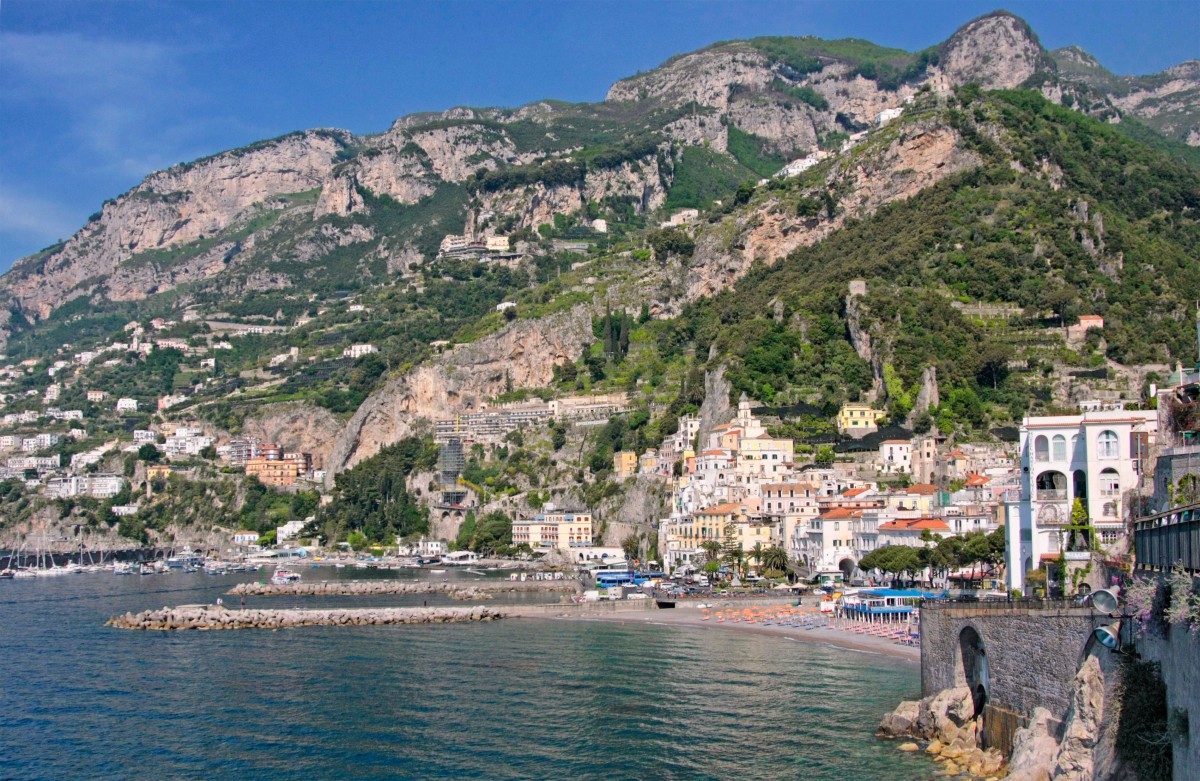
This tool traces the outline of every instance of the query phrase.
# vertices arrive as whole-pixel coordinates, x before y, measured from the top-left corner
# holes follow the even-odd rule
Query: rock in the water
[[[916,701],[904,701],[892,712],[885,716],[876,733],[883,737],[899,737],[908,735],[918,717],[920,704]]]

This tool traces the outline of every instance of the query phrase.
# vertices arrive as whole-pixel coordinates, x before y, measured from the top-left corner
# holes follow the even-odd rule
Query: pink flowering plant
[[[1125,587],[1123,595],[1128,611],[1132,614],[1135,622],[1137,637],[1143,637],[1150,631],[1157,635],[1160,629],[1158,620],[1162,615],[1162,608],[1161,604],[1156,608],[1156,603],[1160,602],[1158,581],[1154,579],[1134,576]]]
[[[1181,567],[1176,566],[1167,581],[1170,592],[1170,598],[1165,610],[1165,618],[1169,625],[1185,627],[1194,634],[1200,633],[1200,597],[1195,590],[1192,576]]]
[[[1200,634],[1200,597],[1195,590],[1192,576],[1180,567],[1175,567],[1165,580],[1135,576],[1127,582],[1123,590],[1123,596],[1128,612],[1132,614],[1135,622],[1137,636],[1142,637],[1149,633],[1160,635],[1167,626],[1182,627],[1195,634]]]

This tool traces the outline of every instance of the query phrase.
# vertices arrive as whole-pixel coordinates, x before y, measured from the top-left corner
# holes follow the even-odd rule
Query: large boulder
[[[916,701],[904,701],[893,711],[885,716],[876,733],[881,737],[895,738],[909,736],[913,727],[916,722],[920,712],[920,703]]]

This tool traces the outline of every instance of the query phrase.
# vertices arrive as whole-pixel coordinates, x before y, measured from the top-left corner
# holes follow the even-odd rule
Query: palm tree
[[[761,542],[756,542],[750,552],[750,554],[755,563],[757,572],[761,575],[763,567],[763,561],[764,547]]]
[[[717,560],[721,557],[722,547],[721,543],[715,540],[706,540],[699,546],[703,549],[706,558],[706,562],[712,562]]]
[[[789,565],[789,558],[785,549],[777,545],[773,545],[765,549],[762,555],[762,562],[765,569],[772,570],[776,570],[786,573]]]

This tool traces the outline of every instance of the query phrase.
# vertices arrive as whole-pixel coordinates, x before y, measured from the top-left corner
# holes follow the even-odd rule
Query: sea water
[[[217,576],[179,574],[123,577],[102,573],[0,583],[0,779],[426,779],[773,779],[907,781],[931,777],[934,765],[873,737],[874,726],[899,700],[917,696],[920,675],[915,665],[886,657],[734,630],[519,618],[483,624],[299,628],[276,631],[138,632],[103,627],[109,615],[170,605],[213,602],[236,582],[261,578],[248,572]],[[447,604],[443,596],[253,600],[253,606]],[[305,580],[372,576],[412,578],[412,574],[306,569]]]

